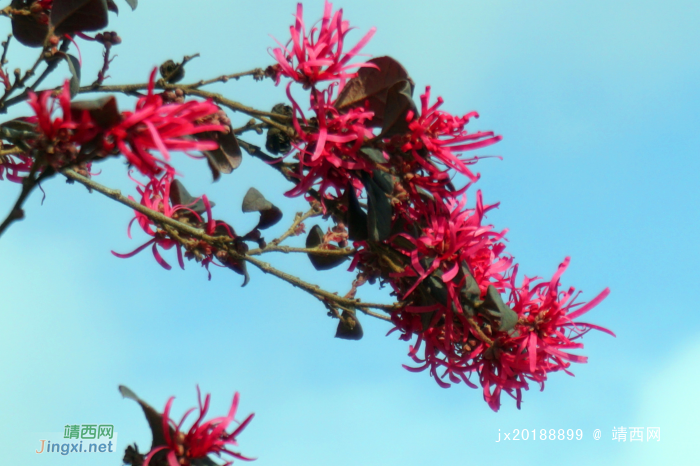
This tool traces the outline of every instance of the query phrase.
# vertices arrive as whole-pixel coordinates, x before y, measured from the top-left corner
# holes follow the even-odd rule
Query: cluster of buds
[[[612,333],[598,326],[573,321],[608,295],[607,289],[586,305],[575,302],[574,288],[561,292],[559,279],[569,262],[567,257],[550,281],[525,277],[516,285],[518,266],[504,248],[505,233],[483,223],[487,211],[498,206],[484,204],[479,190],[474,208],[467,208],[466,190],[480,178],[468,168],[484,156],[465,157],[463,153],[488,147],[502,139],[490,131],[468,132],[465,126],[479,115],[474,111],[458,117],[441,110],[443,99],[432,102],[430,86],[420,97],[420,109],[412,99],[414,84],[402,66],[387,56],[356,64],[349,63],[373,35],[372,29],[349,52],[342,51],[349,24],[327,1],[320,27],[307,31],[299,4],[289,43],[272,50],[278,64],[267,71],[279,83],[283,76],[290,79],[286,92],[293,110],[292,120],[297,136],[293,143],[297,183],[286,195],[319,198],[326,213],[334,218],[339,232],[346,228],[356,251],[351,266],[363,279],[389,284],[402,305],[392,312],[392,321],[404,340],[415,339],[408,354],[419,366],[406,368],[413,371],[428,370],[440,386],[463,382],[476,389],[478,382],[491,409],[499,410],[501,392],[512,396],[520,407],[523,391],[531,380],[543,385],[548,373],[567,369],[571,362],[585,362],[586,358],[567,351],[583,347],[577,340],[591,328]],[[306,116],[290,90],[294,82],[309,90],[311,116]],[[459,189],[453,185],[457,174],[464,175],[465,185]],[[329,231],[323,245],[335,234]]]
[[[114,45],[119,45],[122,41],[121,37],[116,32],[112,31],[104,31],[106,32],[96,34],[94,38],[95,41],[102,44],[107,48],[109,48]]]
[[[38,24],[47,25],[49,24],[49,15],[53,4],[53,0],[37,0],[28,5],[31,16]]]

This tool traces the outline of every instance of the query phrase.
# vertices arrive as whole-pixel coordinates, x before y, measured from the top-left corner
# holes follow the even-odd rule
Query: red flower
[[[22,173],[29,173],[33,164],[33,159],[27,154],[22,153],[20,154],[11,154],[0,157],[0,180],[3,180],[3,174],[6,174],[8,180],[17,183],[22,183],[23,181]]]
[[[102,131],[86,111],[81,115],[74,115],[71,109],[71,98],[69,88],[69,83],[67,79],[57,96],[52,96],[52,91],[45,91],[38,94],[29,91],[28,103],[36,115],[25,120],[36,125],[36,130],[39,135],[34,141],[26,141],[39,153],[42,160],[57,170],[77,161],[81,155],[81,146],[92,141]],[[58,106],[61,110],[62,116],[54,116]]]
[[[577,295],[573,287],[564,292],[559,290],[560,278],[570,263],[567,256],[550,281],[533,284],[533,279],[525,277],[519,288],[514,286],[517,269],[513,272],[511,279],[513,285],[509,305],[518,314],[519,320],[513,332],[496,335],[494,345],[487,351],[478,366],[485,399],[495,412],[500,405],[500,394],[504,391],[515,398],[519,408],[522,397],[521,390],[528,387],[527,379],[539,383],[542,390],[548,373],[562,370],[568,374],[573,375],[568,369],[572,362],[587,363],[587,357],[569,353],[570,349],[583,349],[583,344],[576,341],[589,331],[594,329],[616,336],[612,331],[599,326],[573,321],[599,304],[610,292],[608,287],[587,304],[575,303]]]
[[[148,184],[144,185],[135,180],[139,184],[137,190],[141,196],[140,204],[173,219],[175,212],[185,211],[195,217],[199,222],[203,222],[201,217],[188,206],[180,205],[171,205],[170,194],[174,174],[167,172],[160,178],[152,178]],[[168,271],[172,268],[163,258],[157,248],[168,250],[175,246],[180,267],[184,270],[184,263],[181,245],[175,240],[168,237],[167,233],[159,228],[149,217],[138,211],[134,211],[136,215],[129,224],[127,231],[129,238],[131,238],[131,226],[136,220],[142,230],[153,238],[130,253],[122,254],[111,251],[116,257],[123,258],[132,257],[151,245],[154,257],[159,264]],[[211,205],[205,196],[201,196],[210,219],[211,219]],[[129,199],[134,200],[130,195]]]
[[[360,108],[351,109],[345,113],[340,113],[333,105],[330,97],[333,91],[333,85],[326,91],[312,91],[312,107],[317,117],[313,119],[314,129],[308,130],[312,123],[305,119],[298,105],[291,96],[288,85],[287,93],[294,107],[293,124],[300,140],[293,145],[298,149],[299,169],[297,186],[285,194],[291,197],[305,194],[314,184],[320,182],[317,188],[322,197],[329,188],[334,188],[338,197],[351,181],[360,190],[362,185],[354,171],[361,170],[372,173],[375,165],[360,153],[360,149],[367,138],[373,137],[372,129],[365,125],[374,115]]]
[[[444,283],[449,283],[456,277],[463,262],[469,264],[475,278],[483,291],[491,284],[501,291],[508,285],[502,273],[512,266],[512,258],[498,256],[504,249],[499,241],[505,236],[507,229],[500,233],[492,231],[492,225],[481,225],[485,213],[499,205],[484,206],[481,191],[477,191],[477,204],[475,209],[465,209],[466,196],[460,200],[448,199],[444,203],[439,199],[434,202],[417,204],[411,209],[412,219],[422,226],[420,237],[414,238],[406,233],[399,234],[415,247],[404,253],[410,257],[413,270],[406,275],[419,275],[413,285],[403,293],[403,300],[428,276],[437,270],[441,270],[441,276]],[[426,268],[421,264],[421,259],[431,264]]]
[[[461,117],[452,116],[448,113],[437,110],[443,104],[443,99],[439,96],[436,104],[429,106],[430,86],[428,86],[425,93],[421,97],[421,115],[416,117],[412,111],[408,112],[407,118],[410,134],[408,140],[401,146],[404,152],[410,152],[422,168],[433,174],[439,174],[440,170],[426,160],[423,150],[427,150],[433,158],[445,165],[469,177],[471,181],[475,181],[479,178],[469,170],[466,165],[475,163],[481,157],[474,157],[470,159],[459,158],[456,154],[465,151],[478,149],[495,143],[501,140],[502,136],[495,136],[493,132],[480,132],[469,134],[464,128],[471,118],[478,118],[478,113],[471,112]]]
[[[251,414],[242,422],[238,423],[235,418],[239,400],[239,394],[235,393],[231,407],[227,416],[215,418],[205,422],[203,420],[209,408],[210,394],[206,395],[204,403],[202,403],[200,389],[197,386],[199,410],[199,416],[186,433],[180,430],[186,419],[195,408],[188,410],[179,423],[175,423],[169,416],[174,397],[170,398],[166,404],[163,416],[163,432],[167,445],[157,447],[150,451],[146,457],[143,466],[147,466],[155,454],[161,451],[167,451],[167,459],[170,466],[190,466],[193,460],[204,458],[211,454],[215,454],[219,457],[224,454],[236,459],[251,461],[255,459],[244,457],[239,453],[229,450],[233,446],[238,446],[236,438],[252,419],[255,414]],[[239,424],[231,433],[225,431],[232,422]],[[230,465],[233,461],[227,461],[224,466]]]
[[[211,101],[194,101],[164,104],[162,95],[154,93],[156,68],[150,75],[147,95],[139,99],[134,112],[124,112],[122,120],[108,131],[104,144],[110,149],[116,148],[126,156],[127,160],[143,174],[150,177],[159,174],[165,169],[170,172],[174,169],[168,164],[170,158],[169,151],[194,151],[213,150],[219,147],[215,141],[197,140],[188,136],[209,131],[227,131],[224,126],[216,124],[200,124],[200,120],[219,112],[219,108]],[[157,158],[149,151],[156,150],[161,154],[162,159]]]
[[[333,13],[331,4],[326,0],[320,30],[315,27],[307,33],[303,18],[303,6],[299,2],[297,6],[296,21],[294,26],[290,26],[291,39],[286,46],[278,42],[281,47],[273,49],[273,55],[279,64],[275,70],[276,74],[275,79],[278,84],[281,74],[301,83],[306,87],[313,87],[317,82],[327,80],[339,80],[341,90],[347,80],[355,74],[346,71],[353,68],[375,66],[370,64],[347,64],[351,59],[356,56],[371,38],[376,29],[372,28],[349,52],[343,52],[345,37],[350,30],[349,22],[342,20],[342,9]],[[291,50],[287,48],[291,42]]]

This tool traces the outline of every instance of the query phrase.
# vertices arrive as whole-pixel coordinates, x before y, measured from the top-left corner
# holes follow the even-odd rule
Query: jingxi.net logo
[[[63,455],[91,453],[116,453],[117,434],[112,424],[70,424],[64,426],[64,433],[48,433],[43,435],[39,442],[38,448],[34,449],[36,454],[46,454]]]

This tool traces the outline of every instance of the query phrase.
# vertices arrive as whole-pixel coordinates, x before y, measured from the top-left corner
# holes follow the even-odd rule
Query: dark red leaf
[[[118,7],[114,2],[113,0],[107,0],[107,4],[108,10],[113,12],[118,15],[119,12]]]
[[[408,122],[406,121],[407,113],[412,110],[415,116],[417,109],[411,95],[412,91],[411,84],[405,80],[396,83],[388,89],[381,135],[383,137],[390,137],[396,134],[405,134],[408,130]]]
[[[388,238],[391,230],[392,210],[391,204],[384,191],[368,174],[364,173],[362,179],[367,194],[368,202],[367,216],[368,238],[374,241],[382,241]]]
[[[65,34],[70,34],[78,32],[91,31],[102,29],[108,25],[108,6],[106,0],[54,0],[50,16],[50,23],[58,35]]]
[[[13,36],[23,45],[31,47],[41,47],[43,44],[48,32],[48,25],[38,23],[32,16],[21,16],[13,16],[11,21]]]
[[[245,260],[237,260],[229,255],[226,259],[222,261],[223,265],[228,267],[237,273],[244,276],[244,281],[242,287],[246,286],[250,282],[250,277],[247,271],[247,264]],[[242,241],[236,241],[235,245],[237,252],[241,254],[245,254],[248,250],[248,246]]]
[[[123,397],[134,400],[140,405],[143,410],[152,432],[153,440],[151,448],[152,449],[159,446],[167,445],[164,434],[163,429],[162,414],[157,411],[152,407],[137,396],[127,387],[120,385],[118,388]],[[174,436],[174,430],[170,426],[170,435]]]
[[[399,62],[388,56],[373,58],[367,62],[376,65],[379,69],[367,67],[360,68],[358,75],[346,84],[335,103],[336,108],[342,110],[365,105],[365,101],[369,103],[367,110],[373,111],[375,115],[369,124],[378,127],[383,127],[384,111],[386,103],[388,89],[399,81],[410,81],[409,75]]]
[[[69,70],[71,74],[70,85],[69,90],[71,98],[78,94],[80,86],[81,74],[81,66],[78,58],[70,54],[66,54],[65,57]]]
[[[368,228],[367,215],[360,205],[356,195],[355,188],[350,184],[346,190],[348,198],[348,206],[347,215],[348,235],[350,240],[357,241],[362,241],[368,239]]]
[[[173,206],[180,205],[186,206],[193,211],[201,215],[206,211],[206,207],[202,199],[193,197],[179,180],[175,180],[171,185],[170,196],[170,200]],[[210,207],[212,207],[216,204],[210,201]]]
[[[349,340],[360,340],[363,336],[363,330],[361,325],[354,312],[344,310],[341,315],[339,324],[338,324],[335,337],[337,338]]]
[[[206,156],[214,181],[220,179],[220,173],[229,174],[234,170],[239,167],[242,161],[242,153],[236,138],[229,128],[229,133],[215,132],[205,132],[197,134],[196,138],[200,140],[211,140],[215,142],[220,146],[216,150],[204,151],[204,155]]]
[[[255,188],[250,188],[243,199],[242,208],[243,212],[260,212],[261,215],[260,220],[256,228],[259,229],[265,229],[272,226],[281,220],[283,214],[280,209],[275,206],[270,202]]]
[[[313,254],[309,253],[308,256],[313,267],[317,270],[329,270],[341,264],[347,260],[347,257],[343,256],[334,256],[319,254]],[[314,226],[309,233],[306,239],[306,248],[315,248],[319,246],[323,243],[323,230],[317,225]],[[327,245],[331,249],[336,249],[336,247],[332,245]]]
[[[98,99],[82,101],[77,101],[71,102],[71,111],[73,119],[80,120],[80,114],[84,111],[88,111],[93,120],[103,129],[109,129],[119,123],[122,118],[117,106],[117,102],[115,96],[106,96]]]

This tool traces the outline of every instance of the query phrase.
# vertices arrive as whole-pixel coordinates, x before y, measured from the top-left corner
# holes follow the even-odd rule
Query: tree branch
[[[304,290],[323,301],[329,301],[341,306],[359,310],[366,314],[381,318],[381,315],[376,315],[369,313],[370,309],[378,309],[387,312],[403,307],[402,303],[388,304],[362,302],[358,299],[341,297],[334,293],[324,290],[317,285],[309,283],[297,277],[277,269],[267,263],[249,255],[237,252],[230,237],[213,237],[202,230],[168,217],[159,212],[154,211],[122,195],[120,191],[108,188],[92,180],[82,176],[70,169],[63,169],[62,174],[69,178],[143,214],[158,224],[167,225],[183,233],[204,241],[218,249],[225,251],[236,260],[244,260],[266,273],[273,275],[294,286]],[[387,316],[382,320],[390,320]]]
[[[24,218],[24,211],[22,207],[27,198],[36,186],[43,180],[53,175],[54,173],[53,169],[50,167],[45,168],[43,172],[37,177],[38,165],[35,161],[27,176],[23,179],[21,192],[12,208],[0,226],[0,237],[7,229],[11,224],[20,219]]]
[[[278,128],[291,136],[295,134],[294,130],[288,126],[280,123],[274,120],[285,121],[291,121],[291,118],[285,115],[258,110],[227,98],[220,94],[201,90],[195,87],[197,83],[188,85],[170,84],[160,80],[155,83],[155,88],[166,90],[174,90],[181,89],[187,95],[193,95],[210,99],[216,103],[232,110],[240,112],[262,121],[269,126]],[[81,87],[79,93],[103,92],[107,93],[112,92],[117,92],[132,95],[137,91],[148,89],[148,82],[143,84],[98,86],[93,85]]]

